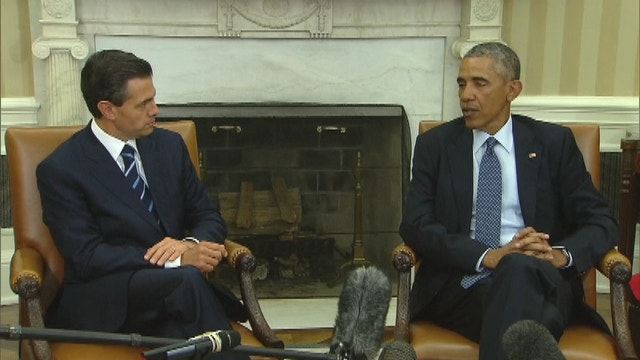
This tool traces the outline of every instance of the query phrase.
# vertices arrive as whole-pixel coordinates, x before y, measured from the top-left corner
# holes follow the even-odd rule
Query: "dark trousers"
[[[520,254],[512,254],[504,257],[490,276],[480,281],[470,289],[465,290],[460,285],[462,275],[452,277],[419,317],[423,317],[433,321],[439,325],[457,332],[470,339],[480,343],[480,360],[497,360],[506,359],[502,344],[502,336],[509,326],[520,320],[527,319],[536,320],[545,326],[558,341],[570,319],[574,295],[571,282],[566,274],[552,266],[549,262]]]
[[[122,332],[135,332],[143,335],[181,339],[185,339],[207,332],[219,330],[230,330],[231,326],[224,309],[212,286],[204,275],[196,268],[192,266],[183,266],[173,269],[144,269],[133,274],[129,282],[128,296],[127,319]],[[231,354],[226,352],[207,357],[207,359],[216,360],[229,359],[248,360],[248,356]]]

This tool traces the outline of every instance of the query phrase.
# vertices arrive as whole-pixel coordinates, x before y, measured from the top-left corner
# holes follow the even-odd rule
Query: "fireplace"
[[[377,266],[395,280],[390,258],[391,249],[401,241],[396,231],[401,220],[404,192],[408,185],[411,148],[409,126],[404,108],[399,105],[344,105],[264,103],[255,104],[190,104],[162,105],[159,121],[191,119],[196,123],[203,181],[212,199],[217,202],[229,228],[228,238],[248,246],[258,258],[258,264],[254,277],[257,294],[261,297],[309,297],[338,296],[344,276],[354,267],[369,264]],[[232,288],[236,282],[229,268],[221,268],[212,275]]]

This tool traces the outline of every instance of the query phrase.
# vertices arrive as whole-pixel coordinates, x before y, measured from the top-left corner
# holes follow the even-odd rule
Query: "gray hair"
[[[463,58],[480,57],[488,57],[493,61],[496,72],[503,76],[504,79],[508,81],[520,79],[520,62],[518,56],[511,48],[504,44],[497,42],[489,42],[476,45],[465,54]]]

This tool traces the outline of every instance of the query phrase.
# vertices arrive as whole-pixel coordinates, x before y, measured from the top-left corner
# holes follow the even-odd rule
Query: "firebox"
[[[411,148],[410,133],[406,113],[401,105],[255,104],[161,104],[158,121],[190,119],[196,123],[202,178],[212,200],[218,204],[229,230],[228,238],[248,246],[259,261],[253,278],[257,295],[262,298],[338,296],[345,276],[357,266],[373,265],[386,272],[393,284],[395,277],[389,253],[400,241],[397,231],[401,220],[404,194],[408,186]],[[210,275],[232,288],[237,283],[233,271],[223,266]]]

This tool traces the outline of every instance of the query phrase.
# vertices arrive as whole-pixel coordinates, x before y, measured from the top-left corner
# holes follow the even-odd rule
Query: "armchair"
[[[79,130],[80,126],[58,127],[11,128],[6,131],[6,141],[11,200],[14,222],[15,252],[11,260],[10,283],[12,290],[19,295],[19,322],[21,326],[43,328],[43,315],[55,297],[63,278],[64,261],[57,249],[42,218],[42,211],[35,173],[36,166],[62,142]],[[229,255],[227,261],[238,273],[242,299],[248,311],[251,330],[239,323],[232,321],[232,325],[240,334],[244,345],[284,348],[284,344],[275,334],[266,321],[261,310],[253,289],[251,274],[255,270],[256,261],[250,250],[242,245],[227,240],[225,244]],[[20,358],[44,360],[55,359],[140,359],[140,353],[146,349],[121,345],[79,344],[22,339],[20,345]],[[160,122],[156,125],[176,132],[184,138],[192,160],[199,174],[199,164],[195,125],[192,121]]]
[[[614,337],[597,329],[578,324],[570,325],[565,331],[559,342],[560,348],[568,360],[589,359],[638,359],[631,342],[630,331],[626,310],[625,287],[631,275],[630,261],[615,249],[605,255],[597,269],[610,280],[610,296]],[[411,269],[420,265],[420,260],[415,252],[405,244],[400,244],[393,251],[393,264],[399,275],[398,288],[396,324],[394,335],[395,339],[409,342],[417,352],[419,359],[478,359],[478,344],[450,330],[440,327],[429,321],[409,321],[409,294],[411,286]],[[600,188],[599,126],[592,124],[566,124],[573,132],[586,164],[596,187]],[[583,281],[586,303],[594,309],[596,305],[596,274],[594,268],[585,274]],[[421,121],[419,129],[420,133],[438,125],[439,121]]]

